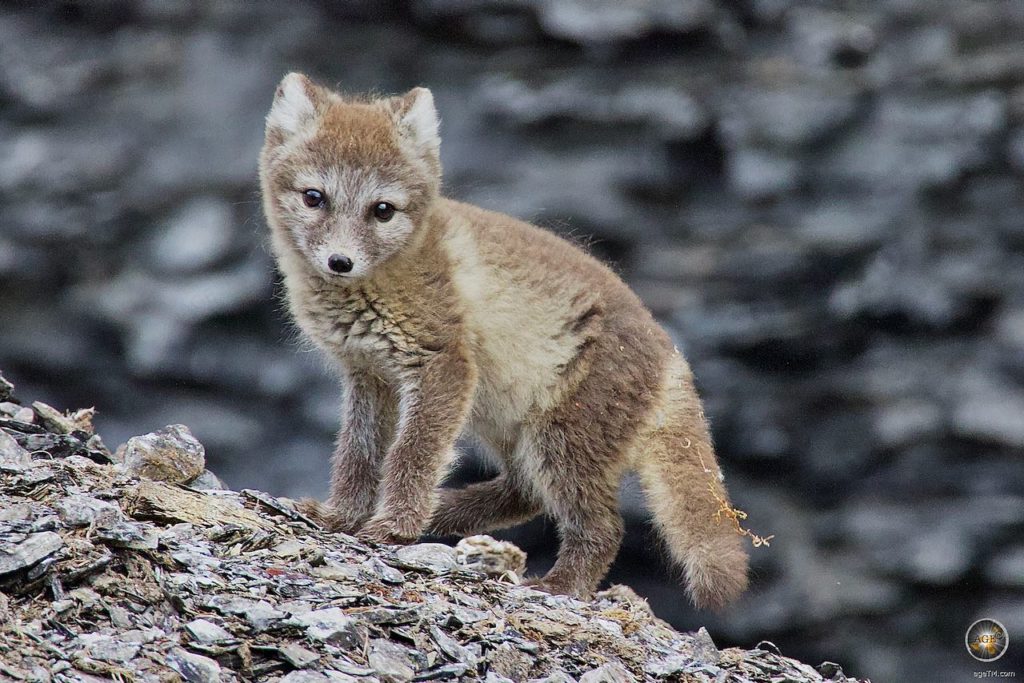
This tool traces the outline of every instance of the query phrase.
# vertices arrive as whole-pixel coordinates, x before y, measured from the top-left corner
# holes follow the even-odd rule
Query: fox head
[[[327,279],[364,277],[415,241],[430,204],[439,192],[440,174],[438,119],[430,90],[418,87],[401,96],[364,100],[349,99],[317,85],[301,74],[291,72],[279,83],[266,123],[265,141],[259,162],[264,208],[272,230],[275,248],[300,256],[312,270]]]

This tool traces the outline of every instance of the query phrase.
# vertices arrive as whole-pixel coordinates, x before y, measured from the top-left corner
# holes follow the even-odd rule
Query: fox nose
[[[350,272],[353,268],[353,262],[349,257],[336,253],[330,255],[327,260],[328,267],[332,272],[341,274]]]

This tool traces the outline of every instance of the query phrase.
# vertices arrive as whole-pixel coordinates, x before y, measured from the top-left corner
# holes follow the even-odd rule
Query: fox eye
[[[387,202],[378,202],[373,208],[373,214],[376,219],[381,222],[388,222],[394,215],[396,210],[392,204]]]
[[[325,204],[325,199],[321,191],[313,189],[308,189],[303,191],[303,201],[306,206],[310,208],[323,208]]]

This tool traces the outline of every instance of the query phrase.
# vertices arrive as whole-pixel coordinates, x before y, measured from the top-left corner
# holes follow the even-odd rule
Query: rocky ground
[[[440,111],[448,193],[538,222],[582,240],[616,265],[675,336],[695,368],[733,495],[756,531],[777,537],[754,555],[755,581],[748,601],[719,618],[692,612],[647,532],[642,501],[633,486],[623,492],[630,533],[612,578],[638,588],[659,615],[683,630],[706,625],[717,642],[750,646],[765,637],[809,662],[839,656],[849,672],[879,680],[930,681],[969,676],[977,668],[962,646],[965,629],[975,618],[996,617],[1013,633],[1024,633],[1024,116],[1024,4],[1017,0],[586,0],[353,0],[324,2],[101,0],[4,4],[0,23],[0,366],[30,394],[56,406],[97,405],[97,424],[113,443],[177,422],[190,425],[227,483],[289,496],[322,494],[337,412],[337,387],[313,356],[298,349],[280,311],[257,202],[255,170],[264,114],[279,76],[293,68],[353,91],[432,87]],[[553,530],[540,521],[508,536],[525,548],[539,571],[550,558]]]
[[[454,547],[430,542],[401,547],[368,547],[348,535],[326,533],[296,511],[290,501],[252,490],[227,491],[205,467],[204,449],[186,427],[178,425],[132,439],[112,454],[93,432],[90,409],[64,415],[39,401],[23,408],[6,394],[10,385],[0,380],[0,491],[0,681],[186,681],[190,683],[253,680],[293,683],[441,681],[625,683],[640,680],[682,680],[695,682],[851,681],[834,662],[813,668],[784,656],[768,641],[751,650],[718,649],[706,630],[682,635],[654,616],[647,603],[627,588],[616,585],[587,603],[518,586],[526,555],[514,545],[484,536],[467,538]]]

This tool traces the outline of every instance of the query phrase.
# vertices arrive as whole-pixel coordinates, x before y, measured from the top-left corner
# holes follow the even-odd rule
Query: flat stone
[[[32,461],[30,453],[19,444],[14,438],[4,430],[0,429],[0,471],[15,472],[19,472],[31,466]]]
[[[4,507],[0,507],[0,522],[18,522],[31,520],[34,515],[32,505],[28,503],[17,503]]]
[[[323,673],[311,671],[305,671],[297,670],[289,673],[280,679],[280,683],[329,683],[332,679]]]
[[[490,669],[497,674],[517,681],[526,679],[532,666],[532,658],[511,642],[503,642],[488,653],[486,659]]]
[[[436,626],[431,626],[430,632],[434,640],[442,652],[454,662],[463,662],[475,667],[477,662],[477,657],[467,648],[463,646],[454,638],[446,633]]]
[[[100,528],[96,531],[96,537],[115,546],[139,550],[154,550],[158,547],[159,539],[159,532],[150,525],[144,523],[124,521],[120,521]]]
[[[92,525],[107,526],[115,523],[122,519],[121,509],[117,505],[87,495],[72,495],[58,501],[53,505],[64,525],[72,527],[79,527]]]
[[[160,430],[141,436],[133,437],[118,451],[123,464],[129,473],[143,478],[171,483],[185,483],[201,475],[205,469],[205,448],[192,434],[188,427],[181,425],[171,425]]]
[[[498,674],[490,669],[484,679],[484,683],[515,683],[512,679]]]
[[[637,679],[618,662],[609,662],[582,675],[579,680],[579,683],[634,683]]]
[[[222,627],[206,619],[199,618],[187,623],[185,627],[191,636],[198,642],[205,644],[209,644],[226,641],[234,639],[234,636],[228,631]]]
[[[205,604],[222,613],[241,616],[254,628],[259,632],[267,629],[276,622],[284,619],[289,615],[276,609],[267,600],[256,600],[248,598],[216,595],[209,599]]]
[[[370,642],[370,649],[368,657],[369,666],[385,681],[396,683],[411,681],[415,675],[416,671],[413,662],[406,648],[389,640],[375,639]]]
[[[58,551],[64,545],[64,541],[59,534],[48,531],[30,534],[19,542],[11,544],[0,540],[0,576],[29,567]]]
[[[375,578],[383,582],[397,585],[405,582],[405,577],[402,572],[386,564],[376,557],[367,560],[360,565],[360,569],[366,573],[370,577]]]
[[[215,660],[176,647],[171,650],[167,657],[167,662],[174,670],[178,672],[187,683],[220,683],[221,667]]]
[[[224,490],[228,488],[222,480],[214,473],[207,469],[194,479],[188,482],[189,487],[196,490]]]
[[[78,428],[75,422],[56,409],[44,403],[36,401],[32,404],[32,408],[37,418],[37,423],[54,433],[61,434],[69,434]]]
[[[124,663],[135,657],[141,648],[141,644],[137,642],[132,642],[107,635],[91,634],[81,634],[78,639],[83,645],[83,654],[91,658],[109,662]]]
[[[420,543],[402,547],[396,550],[393,557],[396,563],[405,568],[425,570],[435,574],[443,574],[459,567],[455,549],[447,545],[436,543]]]
[[[282,657],[292,666],[298,669],[305,668],[318,660],[320,655],[296,643],[288,643],[279,647],[279,651]]]
[[[577,683],[576,679],[561,670],[557,670],[548,674],[545,678],[529,679],[528,683]]]
[[[666,678],[674,675],[683,673],[693,668],[693,659],[685,655],[679,654],[675,654],[645,663],[644,669],[645,673],[658,678]]]
[[[316,610],[291,617],[287,623],[306,629],[307,636],[313,640],[333,643],[351,649],[357,648],[365,641],[366,635],[365,629],[358,620],[346,614],[342,609],[334,607]]]

